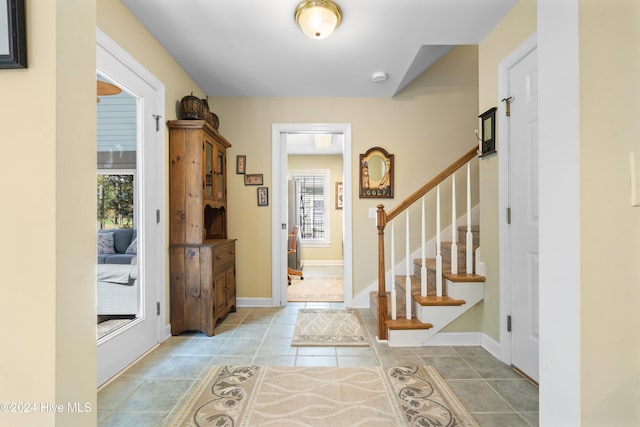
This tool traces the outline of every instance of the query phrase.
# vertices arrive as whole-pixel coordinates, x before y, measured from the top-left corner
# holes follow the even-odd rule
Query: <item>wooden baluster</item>
[[[436,189],[436,254],[436,297],[442,297],[442,266],[441,243],[441,239],[440,234],[441,230],[440,207],[440,186],[438,185]]]
[[[390,297],[391,299],[391,319],[396,321],[397,317],[397,312],[396,289],[395,261],[395,242],[394,221],[390,222],[391,228],[391,248],[390,252],[391,260],[391,276],[392,284]]]
[[[384,247],[384,231],[387,219],[383,204],[377,205],[377,218],[378,240],[378,340],[387,340],[387,329],[385,323],[388,317],[387,308],[387,302],[385,276]]]
[[[409,215],[409,211],[407,208],[406,213],[406,265],[405,288],[405,292],[406,296],[405,300],[406,308],[406,317],[409,321],[412,316],[412,292],[411,288],[410,267],[410,232]]]
[[[473,238],[471,230],[471,178],[470,161],[467,165],[467,220],[466,243],[466,273],[469,275],[473,274]]]
[[[426,256],[426,227],[425,198],[423,195],[422,200],[422,204],[421,208],[422,214],[421,213],[422,227],[421,225],[422,231],[421,254],[421,296],[426,298],[427,294],[427,279]]]
[[[457,229],[456,222],[457,224],[456,211],[456,187],[455,172],[452,175],[452,213],[451,226],[452,234],[451,257],[451,274],[458,274],[457,239]]]

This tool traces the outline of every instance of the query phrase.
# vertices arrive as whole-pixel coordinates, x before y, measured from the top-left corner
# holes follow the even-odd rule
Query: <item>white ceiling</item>
[[[343,22],[331,36],[323,40],[313,40],[306,37],[295,23],[294,14],[299,0],[121,0],[124,4],[205,92],[208,96],[295,97],[393,97],[455,45],[478,44],[518,0],[335,0],[343,11]],[[371,82],[371,74],[385,71],[389,77],[385,82]]]

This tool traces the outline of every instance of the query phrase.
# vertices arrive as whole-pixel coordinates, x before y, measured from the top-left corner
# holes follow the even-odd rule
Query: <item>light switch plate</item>
[[[631,191],[631,206],[635,207],[640,206],[640,152],[630,152],[630,169]]]
[[[377,208],[375,207],[370,207],[368,211],[368,218],[371,219],[376,219],[377,217]]]

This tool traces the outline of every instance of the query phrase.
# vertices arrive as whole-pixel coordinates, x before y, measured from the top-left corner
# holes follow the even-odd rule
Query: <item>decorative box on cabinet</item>
[[[227,238],[227,185],[226,149],[232,145],[204,120],[177,120],[168,122],[170,136],[169,147],[170,201],[169,224],[170,228],[171,310],[172,335],[176,335],[187,330],[201,330],[209,336],[213,335],[216,321],[235,309],[235,240]]]

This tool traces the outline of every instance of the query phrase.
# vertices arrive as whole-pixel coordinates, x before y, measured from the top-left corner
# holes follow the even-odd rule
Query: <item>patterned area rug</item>
[[[334,427],[373,426],[421,426],[478,427],[477,423],[435,369],[430,366],[392,367],[348,367],[338,368],[316,367],[250,367],[216,366],[207,373],[176,413],[169,426],[229,427],[234,426],[330,426]]]
[[[344,300],[343,279],[340,277],[311,277],[307,276],[302,280],[298,279],[294,276],[288,289],[288,301],[293,302],[341,302]]]
[[[294,346],[369,346],[369,340],[364,326],[357,311],[352,309],[299,309],[291,345]]]

